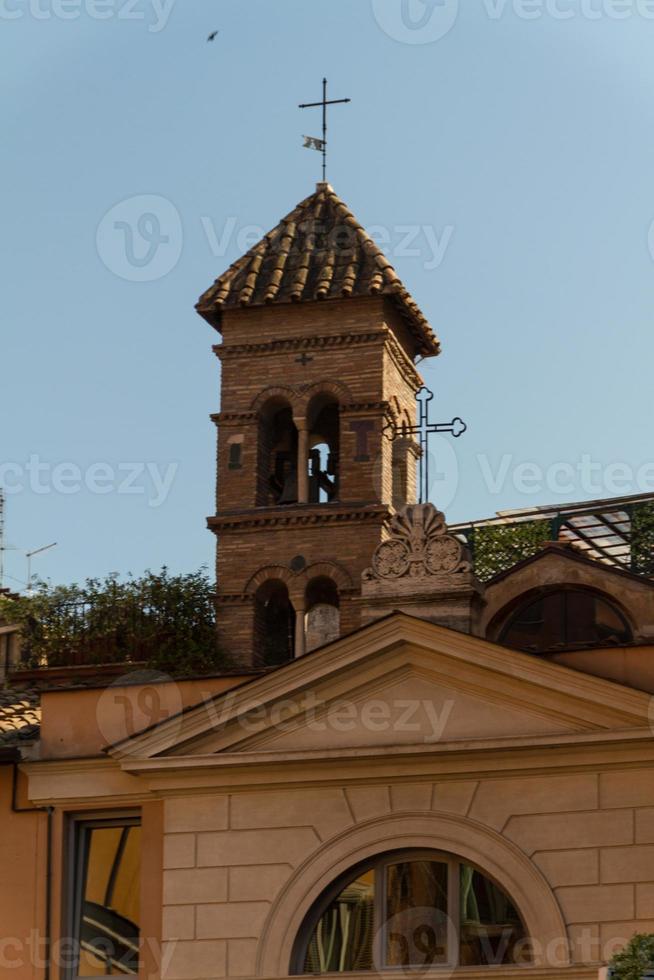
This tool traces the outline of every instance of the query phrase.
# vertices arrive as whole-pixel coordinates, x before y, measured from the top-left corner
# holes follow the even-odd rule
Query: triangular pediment
[[[538,740],[545,736],[567,736],[645,728],[648,723],[649,697],[642,693],[401,614],[395,614],[333,644],[172,718],[110,751],[118,759],[151,759],[175,756],[211,756],[266,753],[318,753],[453,744],[498,740]]]

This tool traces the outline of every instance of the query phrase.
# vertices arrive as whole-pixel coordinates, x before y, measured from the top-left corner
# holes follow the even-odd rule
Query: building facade
[[[424,975],[435,977],[595,978],[613,952],[638,932],[654,932],[654,648],[651,576],[585,553],[574,540],[535,528],[528,553],[513,552],[502,570],[482,575],[480,537],[450,529],[435,506],[415,504],[417,447],[410,434],[420,380],[415,361],[440,350],[429,325],[382,255],[328,185],[322,185],[203,296],[197,309],[222,334],[217,509],[208,526],[217,534],[218,612],[222,644],[236,665],[228,675],[176,681],[127,675],[80,686],[40,683],[39,729],[34,726],[35,695],[19,692],[35,679],[15,672],[0,746],[1,974],[25,980],[134,975],[161,980],[277,979],[301,975]]]

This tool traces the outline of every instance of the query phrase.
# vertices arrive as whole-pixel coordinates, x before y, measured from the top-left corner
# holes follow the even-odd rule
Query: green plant
[[[549,521],[540,520],[476,527],[472,530],[471,542],[473,549],[475,571],[480,580],[487,581],[496,575],[511,568],[519,562],[536,554],[552,536],[552,530]]]
[[[646,503],[634,505],[632,513],[631,542],[631,554],[632,570],[643,574],[650,575],[654,574],[654,503],[646,501]]]
[[[636,934],[623,950],[615,955],[611,962],[611,977],[615,980],[640,980],[647,975],[649,971],[654,970],[654,935],[648,934]]]
[[[177,676],[213,672],[229,665],[218,647],[215,616],[215,590],[205,571],[182,575],[172,575],[164,567],[159,573],[147,572],[142,576],[121,581],[116,574],[100,579],[88,579],[83,585],[55,586],[39,583],[32,596],[0,597],[0,621],[17,623],[21,628],[25,663],[30,667],[114,663],[138,663]]]

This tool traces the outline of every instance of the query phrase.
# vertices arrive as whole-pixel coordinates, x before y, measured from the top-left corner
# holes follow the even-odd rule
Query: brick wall
[[[303,556],[307,564],[336,563],[344,572],[349,584],[339,583],[342,633],[350,632],[360,625],[358,608],[350,599],[360,591],[360,579],[384,533],[389,509],[397,500],[398,450],[394,451],[392,423],[415,418],[415,393],[421,381],[412,364],[416,345],[395,307],[383,296],[227,311],[224,318],[223,343],[215,349],[222,362],[221,411],[215,418],[218,428],[217,477],[217,514],[208,522],[218,537],[217,566],[220,629],[223,646],[240,662],[252,663],[254,620],[252,601],[246,597],[248,581],[266,566],[287,566],[295,556]],[[317,506],[276,506],[266,493],[270,471],[270,453],[264,445],[261,411],[268,391],[290,399],[296,422],[305,417],[314,385],[331,384],[340,406],[339,501]],[[415,458],[402,449],[408,496],[415,496]],[[293,604],[310,577],[288,582]]]

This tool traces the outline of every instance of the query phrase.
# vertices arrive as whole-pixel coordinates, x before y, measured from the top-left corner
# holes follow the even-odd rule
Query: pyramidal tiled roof
[[[415,338],[419,352],[427,356],[439,353],[439,343],[429,324],[388,260],[329,184],[321,183],[313,194],[303,201],[255,246],[228,269],[199,300],[196,309],[211,325],[220,331],[223,310],[283,303],[387,294],[397,305]]]

